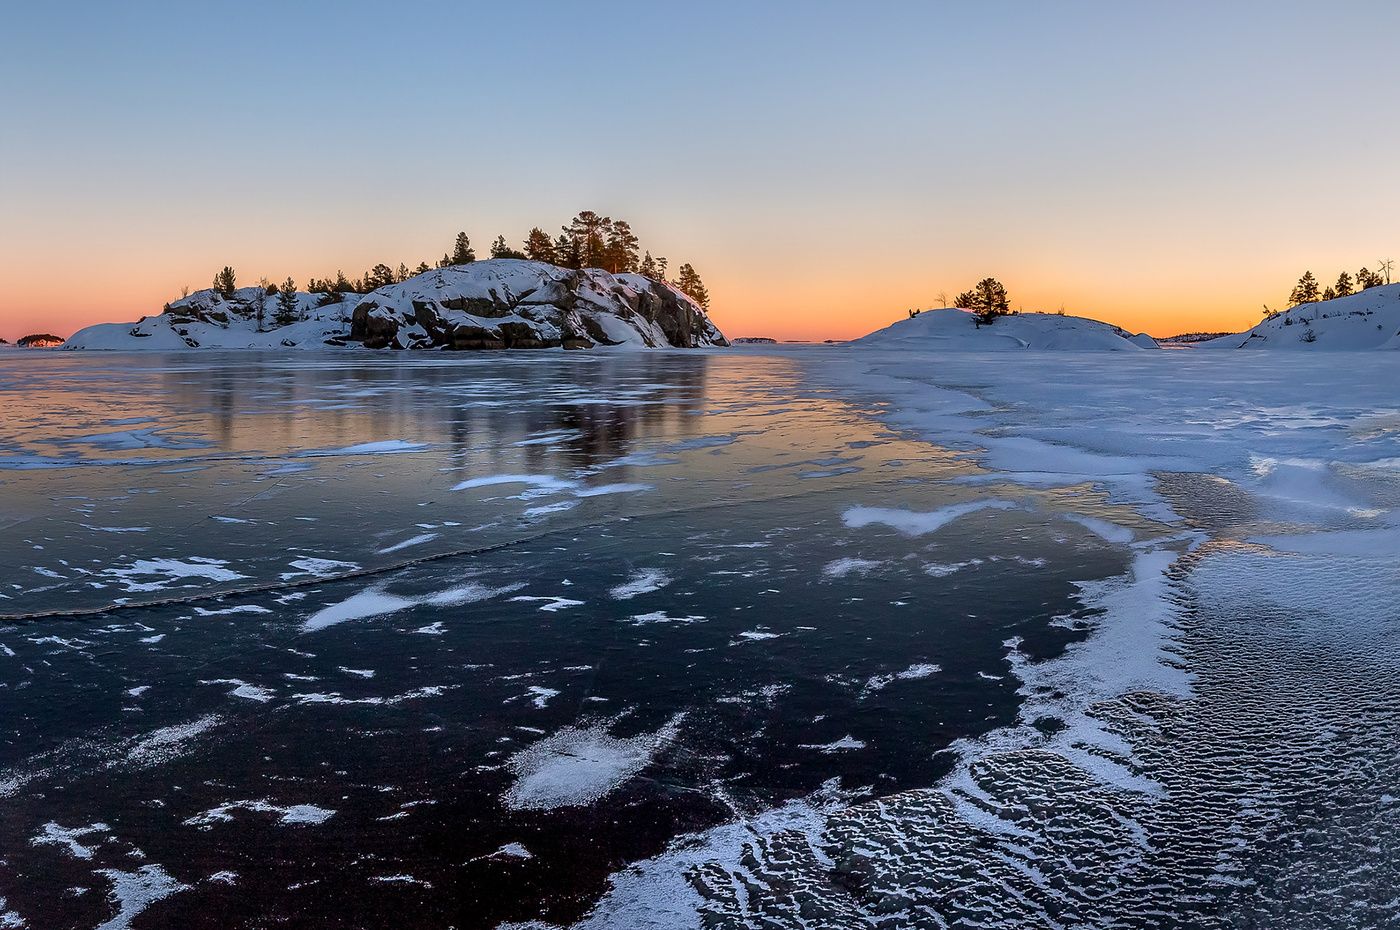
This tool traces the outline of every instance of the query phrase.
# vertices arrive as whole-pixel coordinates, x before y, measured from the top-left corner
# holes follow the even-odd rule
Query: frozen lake
[[[681,927],[1159,925],[1387,926],[1400,920],[1400,678],[1400,381],[1389,353],[1350,353],[1288,358],[1204,352],[956,354],[807,348],[589,354],[4,353],[0,464],[0,927],[315,926],[494,927],[504,924]]]

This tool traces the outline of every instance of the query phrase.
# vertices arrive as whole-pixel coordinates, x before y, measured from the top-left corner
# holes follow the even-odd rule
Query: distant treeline
[[[705,308],[709,308],[708,292],[694,268],[688,263],[680,265],[676,280],[668,281],[668,262],[665,257],[653,258],[649,251],[642,252],[638,238],[625,220],[614,220],[591,211],[582,211],[553,239],[539,227],[532,228],[523,241],[521,250],[512,249],[501,234],[490,247],[489,258],[529,259],[571,269],[598,268],[614,274],[636,273],[657,281],[670,283]],[[467,234],[458,232],[451,251],[432,265],[422,261],[413,269],[402,263],[395,268],[383,263],[377,264],[358,278],[350,279],[340,270],[334,278],[311,279],[306,289],[335,299],[346,293],[367,293],[432,270],[471,263],[478,258]],[[236,274],[227,266],[214,277],[213,290],[230,297],[235,289]],[[296,287],[290,278],[281,286],[267,284],[265,278],[259,282],[270,295]]]

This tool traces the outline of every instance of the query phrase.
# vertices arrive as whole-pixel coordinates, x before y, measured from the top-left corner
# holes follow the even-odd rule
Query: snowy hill
[[[597,269],[575,271],[543,263],[511,259],[495,259],[430,271],[364,295],[297,294],[295,322],[277,326],[278,296],[265,296],[259,287],[240,288],[227,298],[212,290],[201,291],[173,303],[162,313],[134,323],[94,325],[73,334],[65,349],[139,349],[319,347],[358,343],[368,347],[484,349],[523,348],[591,348],[599,344],[643,347],[728,345],[727,341],[695,302],[668,284],[631,274],[612,275]]]
[[[1255,349],[1327,350],[1400,349],[1400,282],[1369,289],[1346,297],[1299,305],[1244,332],[1196,344],[1201,348],[1224,349],[1244,348]]]
[[[1147,336],[1130,337],[1127,332],[1109,324],[1079,317],[1037,313],[1021,313],[1000,317],[991,325],[977,326],[970,311],[952,308],[928,310],[853,341],[853,344],[884,348],[902,348],[947,351],[978,351],[1024,349],[1136,351],[1145,347],[1156,347]]]

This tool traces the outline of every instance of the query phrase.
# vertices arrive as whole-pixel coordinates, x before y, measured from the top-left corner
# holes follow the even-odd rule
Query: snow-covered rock
[[[591,348],[597,345],[698,347],[729,344],[700,306],[670,285],[633,274],[613,275],[598,269],[572,270],[530,260],[494,259],[429,271],[364,295],[297,294],[296,322],[277,326],[278,297],[264,295],[259,287],[240,288],[229,299],[209,289],[170,304],[163,313],[131,324],[101,324],[81,330],[67,341],[69,349],[141,349],[315,347],[356,343],[369,347],[480,349],[531,348]]]
[[[972,351],[1030,349],[1138,351],[1143,347],[1128,336],[1127,332],[1113,325],[1079,317],[1039,313],[1020,313],[999,317],[991,324],[977,325],[972,313],[963,309],[948,308],[925,311],[856,340],[852,344],[884,348],[903,348],[945,351]]]
[[[1375,349],[1400,349],[1400,282],[1368,289],[1346,297],[1300,305],[1264,321],[1244,332],[1198,343],[1198,347],[1216,349],[1364,350]]]
[[[97,324],[78,331],[64,344],[63,349],[164,350],[195,348],[265,348],[276,347],[317,348],[348,343],[351,313],[362,295],[345,294],[332,303],[332,295],[297,293],[296,321],[280,327],[276,324],[278,296],[267,296],[260,287],[238,288],[228,299],[214,290],[202,290],[172,303],[159,315],[145,317],[134,323]],[[263,322],[258,321],[260,297]]]

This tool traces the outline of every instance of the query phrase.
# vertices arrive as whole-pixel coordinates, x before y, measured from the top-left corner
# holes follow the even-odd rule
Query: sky
[[[1400,254],[1400,188],[1397,183],[1400,5],[1392,2],[817,2],[597,3],[61,2],[9,5],[0,37],[0,338],[140,318],[232,265],[240,282],[361,274],[374,264],[434,262],[464,229],[481,255],[499,233],[517,247],[532,225],[554,232],[582,209],[628,220],[651,253],[694,265],[711,293],[713,319],[727,335],[819,340],[858,337],[992,276],[1006,284],[1013,307],[1094,317],[1152,335],[1245,329],[1282,303],[1305,269],[1325,283]]]

